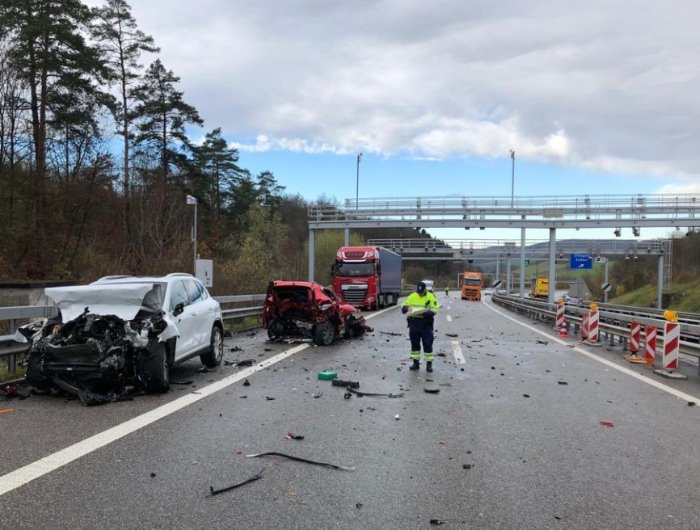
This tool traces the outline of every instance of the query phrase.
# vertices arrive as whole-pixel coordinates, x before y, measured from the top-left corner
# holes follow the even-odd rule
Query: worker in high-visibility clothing
[[[413,362],[409,369],[418,370],[420,366],[421,348],[421,342],[426,363],[426,369],[429,373],[433,371],[432,363],[434,359],[433,347],[434,337],[433,330],[434,316],[440,311],[440,306],[434,294],[428,291],[425,283],[421,281],[417,283],[416,291],[408,296],[402,307],[402,314],[408,314],[407,318],[411,345],[410,358]]]

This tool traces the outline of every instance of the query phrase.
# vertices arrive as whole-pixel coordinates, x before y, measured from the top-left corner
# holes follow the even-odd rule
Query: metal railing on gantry
[[[689,194],[672,195],[607,195],[515,197],[446,197],[378,198],[346,199],[343,207],[324,205],[309,206],[308,219],[310,229],[334,228],[391,227],[412,227],[541,228],[613,228],[632,227],[636,230],[642,227],[700,227],[700,196]]]

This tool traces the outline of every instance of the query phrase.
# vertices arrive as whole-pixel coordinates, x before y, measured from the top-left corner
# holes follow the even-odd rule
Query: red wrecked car
[[[339,301],[333,291],[314,282],[294,281],[274,281],[269,284],[263,311],[263,326],[267,329],[270,340],[278,340],[288,337],[311,338],[316,345],[329,345],[338,337],[358,337],[373,329],[365,325],[365,319],[357,308]]]

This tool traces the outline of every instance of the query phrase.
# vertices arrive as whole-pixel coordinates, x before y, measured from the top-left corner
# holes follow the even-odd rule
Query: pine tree
[[[131,234],[130,211],[130,144],[133,136],[132,125],[134,96],[133,89],[142,69],[139,59],[142,53],[156,53],[161,50],[155,45],[152,37],[139,30],[128,3],[123,0],[108,0],[106,5],[95,10],[96,22],[93,28],[93,36],[100,43],[107,62],[117,83],[119,92],[118,102],[114,109],[114,117],[118,124],[119,133],[123,143],[123,157],[122,182],[124,197],[124,219],[128,240]]]
[[[192,183],[196,194],[200,196],[207,196],[217,219],[220,217],[225,202],[230,201],[236,188],[247,173],[237,165],[239,158],[237,149],[229,147],[227,141],[223,138],[221,128],[217,128],[207,134],[202,145],[195,150],[200,183]]]
[[[51,122],[59,130],[69,124],[77,116],[67,111],[67,95],[83,102],[92,99],[96,101],[100,99],[98,87],[106,75],[105,68],[96,49],[88,44],[84,38],[92,13],[80,0],[3,0],[0,4],[0,18],[5,36],[10,44],[10,56],[12,64],[27,86],[29,93],[29,107],[31,116],[32,148],[34,155],[34,192],[33,217],[27,220],[34,223],[36,247],[40,248],[44,245],[46,227],[48,223],[47,204],[47,131]],[[51,114],[54,108],[63,109],[55,115]],[[44,273],[38,264],[38,273]]]
[[[159,193],[163,197],[169,183],[172,168],[178,168],[183,171],[191,169],[191,162],[187,155],[194,150],[185,132],[185,124],[201,125],[203,122],[196,109],[183,100],[183,93],[174,88],[180,79],[171,70],[166,70],[161,61],[157,59],[148,68],[142,79],[142,83],[135,87],[133,94],[138,101],[134,116],[138,119],[138,133],[135,141],[141,148],[152,149],[157,155],[160,162],[159,172],[160,176]]]

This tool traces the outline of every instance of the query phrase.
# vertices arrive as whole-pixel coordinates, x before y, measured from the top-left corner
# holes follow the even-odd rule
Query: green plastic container
[[[321,380],[332,380],[337,378],[338,376],[337,372],[331,371],[326,371],[322,372],[318,372],[318,379]]]

